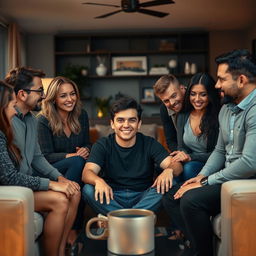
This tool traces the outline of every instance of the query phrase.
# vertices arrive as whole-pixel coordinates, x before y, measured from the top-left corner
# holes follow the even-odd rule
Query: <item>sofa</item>
[[[165,138],[163,126],[160,125],[156,123],[153,123],[149,124],[142,124],[140,130],[138,131],[142,133],[145,135],[150,136],[154,138],[168,150],[168,149]],[[107,136],[111,133],[113,133],[113,131],[111,128],[109,124],[97,124],[97,123],[92,126],[90,126],[90,139],[92,144],[96,142],[99,138]]]
[[[33,193],[31,189],[25,187],[13,186],[0,186],[0,251],[0,255],[5,256],[38,256],[40,253],[39,246],[40,234],[42,233],[43,225],[43,217],[39,214],[34,212],[34,200]]]
[[[256,180],[236,180],[227,182],[222,185],[221,196],[221,214],[217,216],[213,219],[213,227],[215,235],[215,255],[222,256],[249,256],[256,255],[256,241],[255,237],[256,231]]]

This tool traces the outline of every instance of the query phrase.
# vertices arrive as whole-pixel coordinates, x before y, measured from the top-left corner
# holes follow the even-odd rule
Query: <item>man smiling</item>
[[[256,137],[256,59],[246,50],[234,50],[234,51],[224,54],[216,58],[218,66],[217,74],[218,78],[215,88],[220,89],[224,94],[232,99],[232,103],[224,104],[219,114],[219,132],[218,141],[214,150],[198,176],[187,181],[180,187],[180,185],[175,186],[163,198],[163,202],[166,209],[168,209],[172,219],[187,236],[193,246],[182,255],[201,256],[209,256],[213,255],[213,245],[212,241],[213,235],[211,221],[210,217],[220,213],[220,203],[221,185],[225,182],[238,179],[256,178],[256,161],[255,157],[256,147],[255,141]]]
[[[172,187],[172,183],[173,175],[178,175],[182,168],[179,163],[172,164],[172,159],[162,145],[152,138],[137,132],[141,125],[141,116],[142,110],[139,104],[132,98],[126,97],[117,101],[112,105],[111,112],[111,127],[115,132],[107,137],[101,139],[93,146],[83,172],[83,180],[86,184],[83,189],[83,196],[94,209],[99,213],[106,214],[110,211],[125,208],[147,209],[156,211],[160,205],[162,195]],[[153,183],[155,165],[160,166],[163,170]]]
[[[155,95],[164,103],[160,107],[160,114],[164,130],[167,145],[170,151],[174,151],[177,150],[177,132],[176,128],[177,118],[177,114],[181,111],[183,104],[183,100],[185,92],[185,87],[179,84],[179,82],[174,75],[169,74],[163,76],[159,79],[157,81],[153,87]]]

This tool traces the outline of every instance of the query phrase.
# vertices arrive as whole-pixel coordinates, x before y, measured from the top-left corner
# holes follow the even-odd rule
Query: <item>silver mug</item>
[[[107,236],[108,249],[111,253],[125,255],[136,255],[145,254],[149,253],[153,251],[155,246],[154,235],[154,225],[156,220],[156,216],[152,211],[143,209],[122,209],[109,212],[106,217],[95,217],[89,220],[86,226],[86,234],[88,238],[100,240],[101,239],[105,239]],[[92,234],[90,230],[91,224],[97,221],[101,221],[105,223],[107,227],[102,234],[98,235]]]

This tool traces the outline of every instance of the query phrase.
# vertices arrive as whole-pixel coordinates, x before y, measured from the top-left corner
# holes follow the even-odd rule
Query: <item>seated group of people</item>
[[[66,245],[74,243],[78,230],[82,229],[84,202],[88,203],[97,213],[106,214],[110,211],[125,208],[149,209],[156,212],[162,203],[170,218],[176,235],[182,233],[191,242],[182,255],[213,255],[212,240],[212,231],[210,217],[220,213],[220,196],[221,184],[229,180],[255,177],[256,167],[255,153],[256,125],[256,59],[246,50],[237,50],[216,57],[218,67],[217,82],[207,73],[194,74],[185,92],[174,75],[166,75],[160,78],[154,86],[155,93],[163,103],[160,108],[160,112],[169,151],[154,139],[139,133],[142,111],[141,106],[131,97],[123,97],[113,103],[110,110],[110,124],[114,134],[104,137],[91,146],[89,139],[89,122],[87,112],[83,110],[77,85],[72,81],[63,77],[57,77],[52,80],[45,95],[42,84],[43,72],[29,68],[17,68],[10,71],[4,81],[0,81],[0,185],[17,185],[29,187],[34,191],[35,211],[46,212],[43,235],[45,255],[54,256],[64,256]],[[40,105],[41,109],[36,117],[30,112]],[[156,178],[156,170],[160,173]]]

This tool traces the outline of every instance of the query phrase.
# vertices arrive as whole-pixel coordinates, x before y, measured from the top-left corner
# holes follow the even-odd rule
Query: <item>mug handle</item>
[[[108,230],[109,229],[105,228],[102,234],[98,235],[93,235],[90,230],[91,225],[95,222],[98,221],[108,222],[108,218],[104,216],[104,217],[102,216],[100,217],[95,217],[89,220],[86,225],[86,234],[88,238],[93,239],[100,240],[104,240],[108,235]]]

